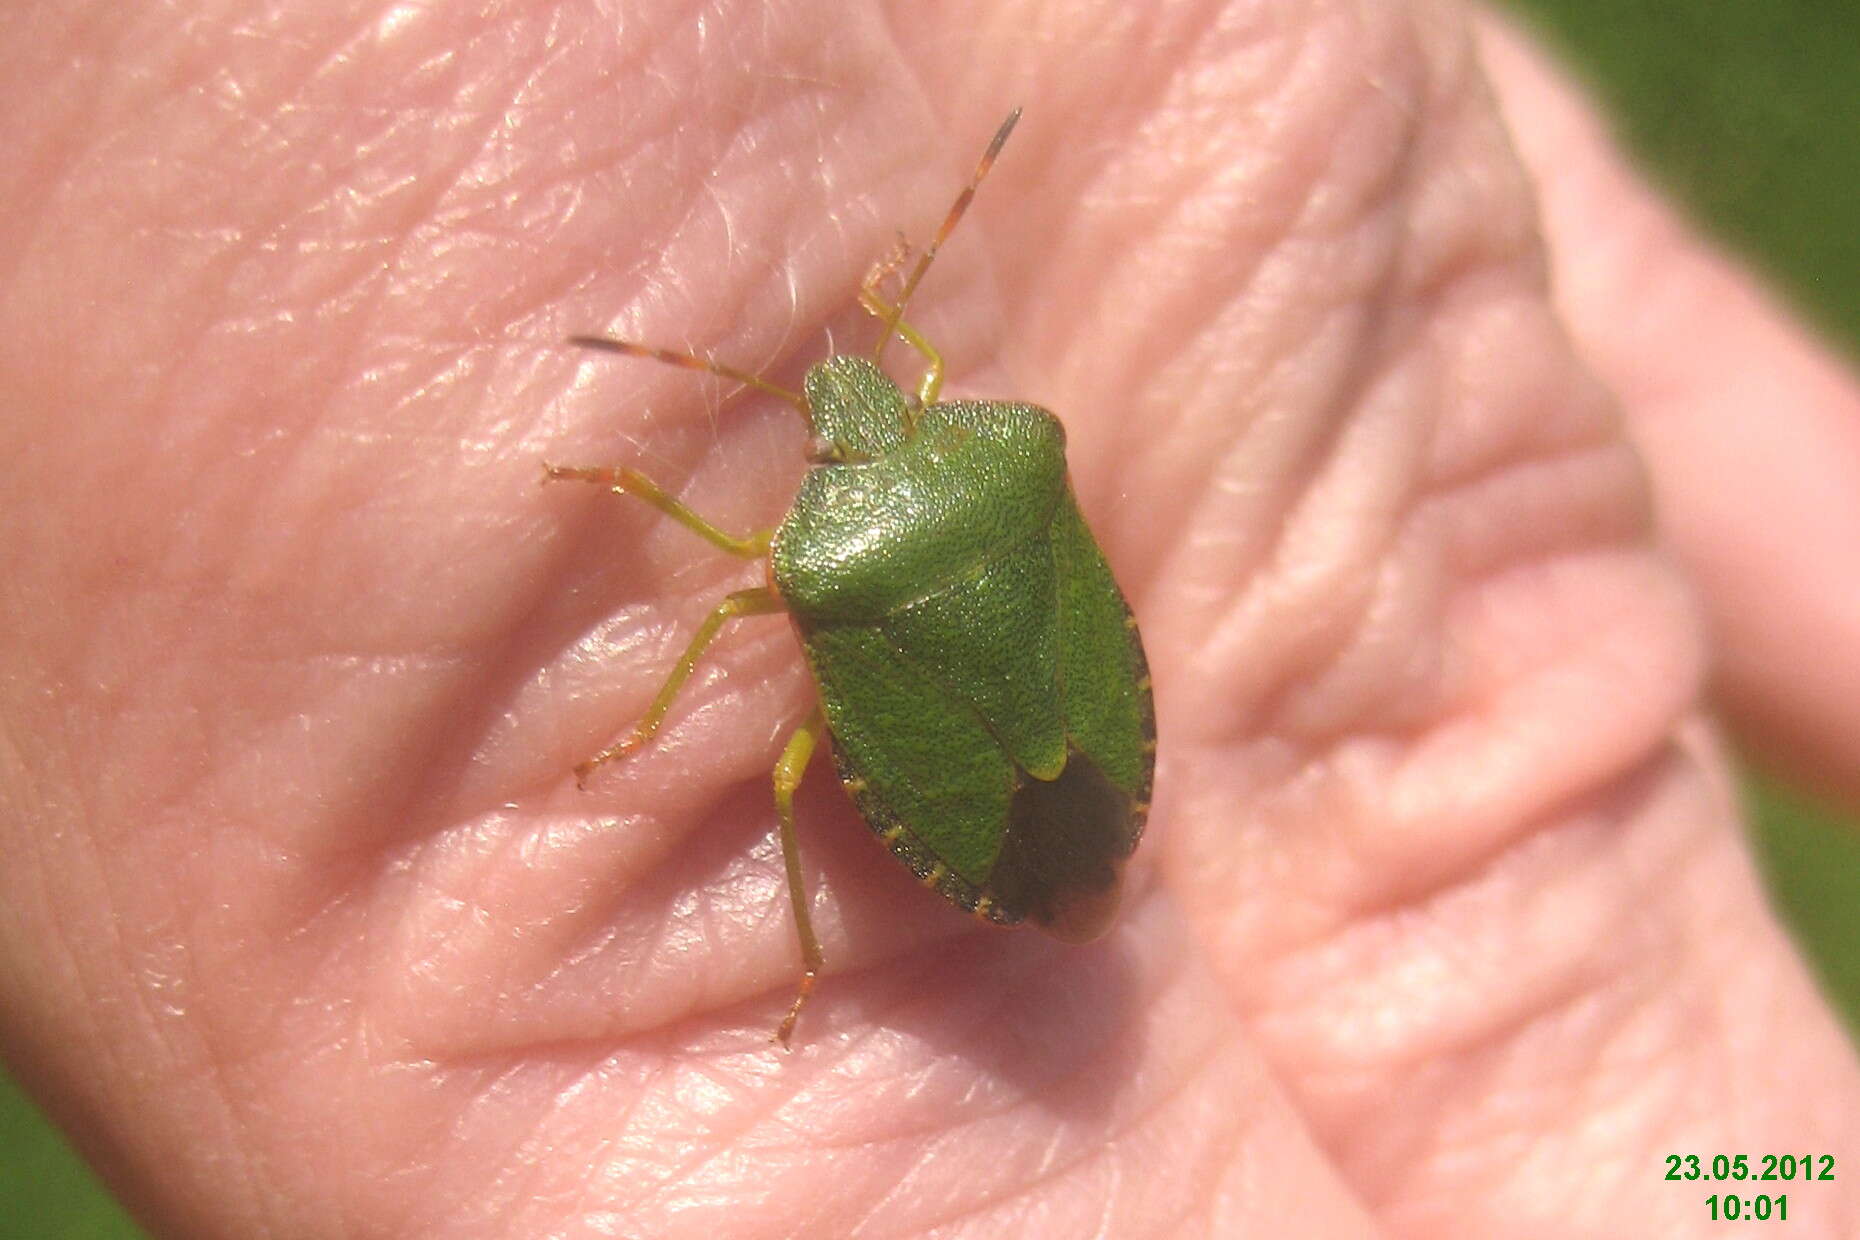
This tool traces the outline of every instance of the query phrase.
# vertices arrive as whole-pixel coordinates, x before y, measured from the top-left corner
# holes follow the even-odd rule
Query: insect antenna
[[[710,358],[609,337],[576,335],[569,337],[569,343],[583,348],[643,358],[691,370],[713,374],[742,383],[783,400],[797,409],[811,428],[811,413],[804,397],[747,371]]]
[[[886,347],[897,332],[906,307],[943,243],[954,229],[972,202],[978,187],[994,163],[1021,115],[1021,109],[1017,107],[1008,115],[991,140],[968,183],[956,198],[937,231],[912,268],[888,314],[874,354],[874,362],[881,361]]]

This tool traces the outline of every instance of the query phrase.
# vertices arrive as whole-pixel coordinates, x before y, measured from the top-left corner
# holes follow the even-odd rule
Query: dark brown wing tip
[[[1040,929],[1057,940],[1072,945],[1088,943],[1104,935],[1115,920],[1121,901],[1123,863],[1116,862],[1112,880],[1102,887],[1069,889],[1054,899],[1050,913],[1042,917],[1031,918]]]

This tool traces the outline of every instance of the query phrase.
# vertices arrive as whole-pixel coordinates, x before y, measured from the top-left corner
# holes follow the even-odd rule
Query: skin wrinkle
[[[1017,1111],[1034,1103],[1038,1095],[1017,1096],[997,1104],[974,1096],[981,1091],[979,1087],[971,1089],[949,1109],[964,1111],[963,1124],[972,1127],[988,1121],[1009,1118]],[[795,1137],[805,1139],[810,1148],[851,1150],[868,1148],[879,1143],[867,1138],[853,1143],[837,1144],[830,1139],[826,1140],[803,1128],[794,1127],[787,1130]],[[926,1125],[897,1128],[885,1139],[894,1142],[922,1139],[936,1140],[943,1129]],[[799,1095],[789,1105],[791,1109],[802,1105],[805,1095]],[[1053,1089],[1059,1081],[1042,1081],[1042,1090]],[[1155,989],[1166,989],[1170,979],[1166,974]],[[1087,1070],[1080,1068],[1070,1075],[1083,1075]]]
[[[1551,1023],[1558,1014],[1558,1008],[1546,1001],[1522,1008],[1516,1013],[1515,1028],[1495,1027],[1487,1038],[1469,1038],[1461,1050],[1471,1053],[1481,1044],[1493,1047],[1493,1052],[1516,1056],[1527,1053],[1529,1045],[1528,1034],[1537,1026]],[[1636,992],[1645,989],[1628,976],[1581,978],[1582,962],[1570,961],[1568,967],[1576,970],[1570,982],[1580,987],[1571,994],[1568,1006],[1572,1008],[1606,1001],[1608,994],[1624,985],[1632,985]],[[1651,880],[1670,885],[1674,871],[1655,860],[1636,868],[1646,870]],[[1646,904],[1623,898],[1612,905],[1633,919]],[[1613,1005],[1626,1016],[1641,1012],[1646,1004],[1635,1000]],[[1664,762],[1683,777],[1683,765],[1673,763],[1669,754]],[[1580,824],[1590,830],[1607,829],[1604,821],[1592,825]],[[1595,1059],[1598,1070],[1608,1068],[1605,1060]],[[1612,809],[1606,817],[1629,817]],[[1659,959],[1656,953],[1643,953],[1643,959]],[[1608,941],[1620,941],[1617,936],[1602,936]],[[1659,977],[1649,977],[1657,986]],[[1688,850],[1679,855],[1684,856],[1696,850]],[[1578,1078],[1576,1084],[1580,1086],[1584,1078]],[[1676,841],[1675,848],[1684,847]]]
[[[1293,716],[1281,709],[1270,732],[1299,734],[1306,742],[1339,740],[1347,736],[1352,717],[1359,726],[1412,739],[1426,731],[1420,715],[1424,711],[1439,717],[1452,690],[1444,671],[1438,668],[1429,677],[1434,683],[1427,688],[1398,680],[1377,696],[1359,701],[1353,715],[1333,707],[1330,722],[1322,731],[1313,731],[1314,720],[1292,727]],[[1313,669],[1299,694],[1309,699],[1328,690],[1327,680],[1349,670],[1358,646],[1368,645],[1372,658],[1376,647],[1389,644],[1388,635],[1375,631],[1382,598],[1380,590],[1365,608],[1365,627],[1340,648],[1329,669]],[[1407,546],[1417,539],[1428,548],[1410,555],[1425,555],[1427,562],[1452,563],[1453,534],[1440,532],[1440,522],[1428,519],[1441,513],[1426,506],[1444,497],[1436,496],[1416,509],[1407,531],[1413,538],[1397,538],[1390,546]],[[1594,533],[1545,521],[1536,528],[1551,531],[1569,528],[1563,539],[1531,548],[1531,554],[1552,559],[1582,556],[1614,546],[1627,531]],[[1495,577],[1518,566],[1515,562],[1485,563],[1462,561],[1457,567],[1472,574],[1468,582]],[[1409,622],[1398,619],[1391,623],[1412,630],[1407,645],[1435,650],[1441,643],[1421,631],[1426,621]],[[1437,619],[1441,604],[1425,600],[1438,588],[1434,584],[1412,605]],[[1352,693],[1351,684],[1362,686],[1364,673],[1359,672],[1335,692]],[[1500,469],[1496,484],[1508,473],[1537,466],[1537,461]],[[1453,489],[1463,491],[1483,487],[1488,480],[1478,478]],[[1381,717],[1381,707],[1395,712],[1395,718]],[[1420,570],[1411,570],[1407,575],[1411,580]],[[1437,654],[1428,661],[1439,663]]]
[[[1344,624],[1340,617],[1337,626],[1337,636],[1333,644],[1333,653],[1340,656],[1349,649],[1355,639],[1347,635],[1346,630],[1359,627],[1356,623]],[[1318,671],[1315,650],[1312,663],[1308,666],[1298,666],[1288,669],[1287,689],[1297,678],[1315,676]],[[1367,619],[1374,604],[1374,593],[1365,595],[1364,606],[1361,611],[1361,617]],[[1392,258],[1385,268],[1391,274],[1401,266],[1400,258]],[[1269,705],[1262,712],[1264,718],[1270,719],[1280,712]],[[1417,507],[1409,519],[1410,523],[1419,517],[1424,508]],[[1308,493],[1301,504],[1308,506],[1316,502]],[[1398,537],[1381,544],[1385,548],[1394,545],[1399,541]],[[1388,459],[1382,453],[1372,459]],[[1340,453],[1344,441],[1340,440],[1337,446]],[[1323,470],[1318,470],[1317,474],[1322,475]],[[1334,460],[1338,453],[1333,453]]]
[[[96,111],[96,99],[107,77],[94,70],[83,77],[88,98],[80,103],[69,98],[77,89],[68,71],[64,90],[42,94],[26,115],[14,114],[13,156],[0,169],[0,191],[9,203],[9,225],[18,230],[20,245],[0,248],[0,288],[13,288],[23,264],[43,238],[59,188],[57,173],[61,151],[84,148],[87,144],[82,136]],[[70,46],[57,49],[67,65],[80,65],[84,59],[75,48],[83,39],[75,33]],[[46,117],[46,104],[61,103],[56,122]],[[98,21],[95,26],[109,29],[109,23]]]
[[[1533,858],[1562,841],[1545,839],[1547,832],[1562,837],[1595,838],[1607,828],[1591,815],[1572,817],[1560,811],[1550,816],[1519,847],[1494,854],[1463,877],[1412,898],[1406,896],[1351,910],[1351,919],[1286,950],[1274,970],[1294,975],[1331,959],[1333,972],[1354,951],[1378,951],[1385,942],[1399,949],[1417,934],[1429,935],[1425,942],[1440,941],[1449,954],[1457,942],[1430,932],[1428,921],[1440,907],[1452,913],[1459,904],[1485,904],[1484,891],[1495,883],[1506,883]],[[1389,1042],[1385,1054],[1375,1056],[1378,1066],[1412,1068],[1427,1060],[1510,1041],[1500,1034],[1523,1031],[1563,1008],[1595,995],[1595,979],[1584,980],[1592,962],[1572,958],[1557,971],[1566,978],[1520,1009],[1491,1011],[1487,1024],[1458,1033],[1452,1041],[1403,1052],[1398,1042]],[[1336,1001],[1327,1002],[1320,984],[1291,997],[1262,987],[1248,1005],[1269,1027],[1283,1025],[1279,1037],[1310,1047],[1312,1032],[1296,1023],[1272,1021],[1272,1010],[1301,1004],[1326,1010],[1319,1023],[1328,1025]],[[1334,1032],[1338,1048],[1360,1054],[1373,1049],[1362,1037],[1339,1025]],[[1394,967],[1386,962],[1376,970],[1378,984],[1389,976]],[[1640,906],[1624,899],[1619,905],[1630,913]],[[1369,947],[1358,948],[1353,940],[1368,940]]]
[[[1022,1098],[1003,1110],[989,1109],[976,1116],[965,1118],[964,1123],[971,1127],[1028,1105]],[[932,1146],[954,1144],[961,1130],[956,1128],[937,1136],[937,1129],[921,1129],[922,1135],[932,1137]],[[960,1218],[978,1214],[1008,1197],[998,1195],[971,1208],[966,1208],[953,1217]],[[932,1165],[935,1160],[934,1154],[927,1151],[916,1156],[912,1161],[917,1166]],[[790,1109],[807,1105],[804,1093],[786,1104]],[[1052,1174],[1057,1174],[1081,1162],[1086,1155],[1055,1168]],[[905,1185],[901,1180],[887,1194],[887,1199],[900,1193]],[[810,1142],[810,1148],[837,1148],[829,1143],[824,1146],[817,1142]],[[860,1146],[846,1148],[868,1148],[872,1143],[863,1141]],[[890,1139],[896,1141],[909,1134],[900,1134]],[[1017,1188],[1014,1192],[1017,1196],[1026,1190]],[[950,1221],[949,1217],[939,1216],[940,1221]],[[875,1213],[878,1207],[872,1207],[867,1214]]]
[[[1451,567],[1471,580],[1486,579],[1518,566],[1526,556],[1540,560],[1597,553],[1645,534],[1651,520],[1639,460],[1617,442],[1569,448],[1523,460],[1494,463],[1490,469],[1436,490],[1427,501],[1448,517],[1461,517],[1442,537],[1442,553]],[[1513,552],[1473,526],[1481,509],[1495,507],[1508,483],[1514,495],[1523,484],[1539,482],[1539,475],[1561,475],[1581,468],[1601,486],[1602,494],[1593,498],[1594,516],[1585,508],[1560,524],[1550,519],[1560,514],[1553,510],[1535,519],[1527,530],[1507,531]],[[1568,504],[1592,500],[1590,493],[1552,476],[1542,478],[1548,500]],[[1606,484],[1624,474],[1626,479],[1617,488]]]
[[[1036,1173],[1012,1186],[987,1193],[950,1212],[934,1215],[921,1223],[922,1230],[929,1231],[970,1218],[983,1218],[1005,1204],[1023,1198],[1032,1198],[1041,1186],[1061,1181],[1075,1171],[1104,1156],[1103,1149],[1088,1149],[1069,1159],[1060,1158],[1053,1146],[1062,1139],[1057,1132],[1047,1134]],[[924,1148],[912,1155],[911,1163],[915,1166],[936,1164],[940,1147],[957,1145],[964,1132],[963,1127],[953,1127],[936,1135],[924,1134],[929,1137]],[[875,1216],[894,1201],[910,1196],[915,1169],[907,1171],[866,1210],[867,1217]],[[995,1116],[985,1114],[967,1122],[971,1127]],[[1170,1100],[1165,1096],[1159,1104]]]
[[[563,986],[588,974],[598,961],[616,949],[619,926],[611,924],[596,937],[575,936],[561,949],[559,962],[545,975],[523,984],[519,990],[494,1005],[496,1024],[504,1025],[508,1011],[521,1011],[526,1002],[546,1002],[555,984]],[[680,914],[710,925],[718,914],[701,894],[684,910],[672,909],[664,917],[643,918],[645,932],[663,943],[681,949],[672,956],[682,954],[692,941],[721,941],[741,935],[723,936],[694,928],[676,919]],[[676,855],[664,847],[629,866],[628,881],[615,884],[615,895],[599,902],[591,900],[585,916],[575,917],[593,930],[604,916],[612,923],[614,915],[605,905],[616,904],[631,888],[656,884],[668,870],[676,868]],[[667,958],[649,943],[625,943],[621,965],[609,971],[615,976],[607,985],[633,985],[657,989],[667,969],[653,962]],[[682,1005],[663,1005],[662,1020],[678,1022],[716,1002],[734,1001],[728,993],[711,999],[706,988],[700,985]],[[448,965],[442,985],[454,977],[469,978],[479,957],[496,964],[501,940],[493,940],[463,961]],[[494,1053],[517,1053],[530,1044],[519,1035],[504,1033],[493,1040]],[[600,1040],[612,1035],[592,1032],[575,1041]],[[551,917],[547,927],[553,940],[555,926],[563,919]],[[773,905],[765,902],[762,918],[774,915]],[[472,1039],[483,1045],[486,1039],[482,1030]],[[461,1049],[455,1046],[448,1053],[455,1056]]]
[[[1133,380],[1136,357],[1152,356],[1151,373],[1167,373],[1173,368],[1171,352],[1188,356],[1198,335],[1192,321],[1185,325],[1185,315],[1204,317],[1203,327],[1222,311],[1222,305],[1189,296],[1155,301],[1159,288],[1168,284],[1157,276],[1158,260],[1153,252],[1146,263],[1135,253],[1122,260],[1123,247],[1112,248],[1110,264],[1105,260],[1106,246],[1090,243],[1088,231],[1074,222],[1088,217],[1082,210],[1066,218],[1066,232],[1077,230],[1082,236],[1079,246],[1066,246],[1063,232],[1055,252],[1057,263],[1072,249],[1083,248],[1091,255],[1085,264],[1101,275],[1107,288],[1103,301],[1115,306],[1132,294],[1119,297],[1120,287],[1127,285],[1151,300],[1130,338],[1127,354],[1133,361],[1121,371],[1099,378],[1114,389],[1142,387]],[[1132,194],[1141,194],[1147,203],[1173,203],[1153,229],[1162,238],[1183,238],[1205,259],[1205,252],[1231,253],[1242,266],[1233,288],[1250,288],[1254,272],[1270,258],[1270,250],[1259,245],[1208,246],[1201,238],[1204,229],[1180,218],[1197,196],[1194,189],[1224,176],[1217,164],[1198,172],[1185,160],[1167,162],[1160,172],[1146,167],[1142,176],[1131,176],[1115,161],[1092,166],[1103,174],[1078,179],[1070,196],[1097,208],[1130,202]],[[1132,105],[1105,109],[1138,117],[1152,112],[1167,118],[1171,109],[1163,104],[1177,80],[1164,74],[1154,95],[1132,100]],[[1183,49],[1179,57],[1170,55],[1147,34],[1139,44],[1175,63],[1192,63],[1192,57]],[[1164,175],[1189,178],[1185,186],[1156,190]],[[1145,150],[1162,142],[1167,134],[1138,133]],[[1145,420],[1145,437],[1153,441],[1161,439],[1164,428]],[[1273,88],[1263,84],[1266,79],[1277,81],[1277,74],[1260,73],[1262,94],[1271,99]],[[1113,74],[1112,82],[1142,82],[1141,74]],[[1119,266],[1134,273],[1127,282],[1114,278]],[[1279,228],[1258,228],[1262,235],[1278,236]],[[1010,321],[1021,322],[1026,317],[1009,311]],[[1185,411],[1196,407],[1189,401],[1176,406]],[[1260,198],[1251,195],[1247,205],[1257,207]],[[1093,101],[1101,106],[1112,101],[1101,96]]]
[[[1371,561],[1371,554],[1353,555],[1349,544],[1374,538],[1366,529],[1359,538],[1340,529],[1322,510],[1333,487],[1346,486],[1331,474],[1350,474],[1348,442],[1360,428],[1339,418],[1317,422],[1323,432],[1309,441],[1293,475],[1305,481],[1285,492],[1285,501],[1270,521],[1271,535],[1262,545],[1266,558],[1244,576],[1248,584],[1224,621],[1213,621],[1198,658],[1216,663],[1233,661],[1226,651],[1262,647],[1277,657],[1264,663],[1278,670],[1271,682],[1257,681],[1222,709],[1205,706],[1195,712],[1202,722],[1202,742],[1241,737],[1258,730],[1278,711],[1275,703],[1296,682],[1314,676],[1325,658],[1348,645],[1349,633],[1371,603],[1368,582],[1360,589],[1342,584],[1357,577],[1351,567]],[[1276,649],[1267,645],[1266,629],[1277,634]],[[1295,628],[1282,622],[1294,613],[1302,618]],[[1325,606],[1313,609],[1302,604],[1321,598]],[[1302,619],[1314,611],[1322,620]],[[1339,604],[1349,598],[1348,613]]]
[[[1344,380],[1326,400],[1340,414],[1354,402],[1362,386],[1373,382],[1366,367],[1352,372],[1346,371]],[[1371,323],[1359,332],[1363,345],[1350,353],[1367,358],[1380,352],[1368,343],[1381,334],[1380,328],[1385,319]],[[1397,267],[1391,258],[1371,265],[1383,274],[1376,283],[1384,282]],[[1352,296],[1333,299],[1337,306],[1356,306],[1366,289],[1350,289]],[[1290,502],[1275,524],[1282,527],[1303,501],[1295,500]],[[1305,476],[1322,470],[1289,470],[1291,477]],[[1294,243],[1289,240],[1278,243],[1275,253],[1282,253]],[[1315,448],[1329,443],[1329,436],[1322,436],[1313,444]],[[1321,425],[1339,426],[1342,422],[1340,418],[1328,420]],[[1391,232],[1387,240],[1398,243],[1398,234]],[[1298,237],[1298,232],[1294,228],[1287,237]],[[1370,297],[1369,302],[1373,305],[1377,299]],[[1262,258],[1262,266],[1269,260]]]
[[[502,1145],[511,1155],[497,1161],[499,1169],[493,1182],[497,1192],[488,1208],[491,1213],[504,1218],[510,1214],[509,1203],[531,1199],[546,1193],[545,1173],[548,1166],[547,1160],[533,1156],[539,1150],[539,1139],[562,1106],[563,1100],[579,1088],[578,1080],[553,1091],[551,1104],[524,1121],[524,1128],[505,1139]],[[514,1065],[480,1090],[481,1098],[492,1099],[499,1097],[506,1082],[517,1079],[522,1069]],[[442,1208],[437,1217],[428,1225],[438,1234],[449,1234],[441,1226],[462,1224],[464,1220]],[[473,1209],[484,1213],[486,1206],[463,1205],[457,1213]],[[580,1076],[590,1075],[600,1067],[596,1064]]]

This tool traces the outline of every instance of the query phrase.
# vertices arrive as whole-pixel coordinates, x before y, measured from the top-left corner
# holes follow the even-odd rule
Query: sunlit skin
[[[645,1],[614,9],[220,7],[181,21],[67,4],[0,15],[14,158],[0,184],[0,600],[0,1039],[11,1066],[160,1236],[1119,1236],[1505,1236],[1719,1235],[1698,1192],[1662,1181],[1666,1153],[1832,1152],[1860,1167],[1855,1056],[1765,904],[1739,829],[1730,768],[1700,703],[1713,668],[1735,729],[1833,786],[1860,790],[1859,616],[1860,394],[1827,354],[1625,173],[1581,105],[1523,46],[1438,4],[1069,5],[887,14],[839,6],[676,8]],[[537,479],[539,461],[631,466],[735,538],[777,522],[804,466],[807,436],[780,395],[674,367],[588,357],[562,340],[592,330],[713,355],[792,393],[805,362],[873,339],[859,285],[902,233],[925,244],[1008,107],[1027,114],[908,313],[945,359],[944,396],[1015,394],[1063,414],[1073,487],[1144,628],[1166,750],[1116,927],[1083,948],[979,926],[884,859],[825,769],[795,797],[825,970],[789,1056],[767,1042],[794,997],[795,940],[768,773],[813,704],[792,632],[778,620],[731,625],[694,672],[651,743],[576,789],[573,767],[626,734],[716,600],[766,582],[649,505]],[[1838,1180],[1791,1192],[1790,1240],[1860,1232],[1847,1162]],[[894,343],[885,364],[908,384],[921,358]]]

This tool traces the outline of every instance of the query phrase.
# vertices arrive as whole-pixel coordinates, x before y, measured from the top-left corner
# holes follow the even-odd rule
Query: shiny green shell
[[[819,691],[841,779],[867,823],[919,879],[958,905],[998,924],[1029,921],[1066,942],[1088,941],[1104,931],[1116,910],[1122,867],[1141,835],[1148,810],[1156,745],[1151,687],[1136,624],[1068,488],[1064,430],[1053,414],[1029,404],[951,400],[919,408],[868,360],[841,355],[812,367],[805,386],[816,438],[814,461],[771,545],[771,577],[792,615]]]

